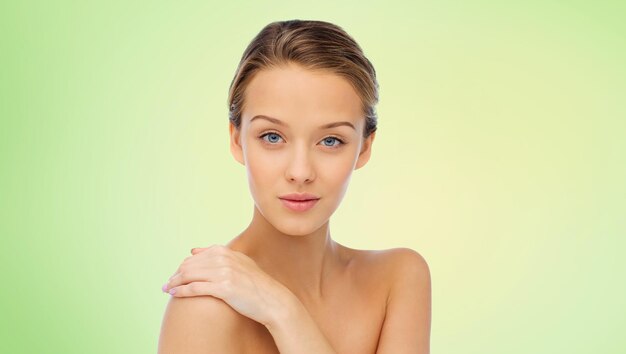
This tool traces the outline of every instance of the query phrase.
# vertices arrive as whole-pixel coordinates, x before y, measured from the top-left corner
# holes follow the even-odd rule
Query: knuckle
[[[213,247],[218,254],[227,254],[228,252],[228,248],[222,245],[217,244],[213,246]]]
[[[228,259],[223,255],[219,254],[215,254],[213,259],[216,264],[221,265],[225,265],[228,263]]]
[[[231,279],[227,278],[228,279],[224,279],[221,284],[224,290],[224,291],[228,292],[232,292],[232,291],[234,287],[233,281]]]
[[[232,268],[228,267],[224,267],[220,269],[220,275],[225,278],[229,278],[232,276],[233,272]]]
[[[204,285],[200,282],[193,282],[195,283],[191,283],[193,287],[195,293],[196,292],[200,292],[202,289],[202,285]]]

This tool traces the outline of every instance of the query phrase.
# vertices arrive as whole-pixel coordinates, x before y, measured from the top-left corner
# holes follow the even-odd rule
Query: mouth
[[[281,199],[291,200],[296,201],[302,201],[315,200],[320,198],[319,196],[309,193],[289,193],[291,194],[286,194],[278,197]]]
[[[285,207],[293,211],[299,212],[303,212],[309,210],[315,206],[320,198],[315,199],[297,200],[287,199],[283,198],[279,198]]]

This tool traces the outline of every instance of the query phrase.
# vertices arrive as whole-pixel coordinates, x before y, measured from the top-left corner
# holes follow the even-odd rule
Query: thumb
[[[198,253],[203,251],[204,250],[208,248],[205,247],[201,247],[197,248],[193,248],[191,249],[191,253],[194,255]]]

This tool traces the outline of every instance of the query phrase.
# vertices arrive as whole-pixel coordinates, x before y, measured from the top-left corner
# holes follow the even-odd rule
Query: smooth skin
[[[328,72],[307,70],[294,63],[257,72],[248,86],[239,130],[229,123],[230,150],[236,160],[246,167],[250,191],[255,202],[252,220],[247,228],[227,244],[194,250],[169,280],[166,290],[175,289],[163,317],[158,353],[293,353],[314,354],[335,353],[422,354],[429,353],[431,313],[431,284],[429,267],[423,257],[414,250],[403,248],[375,251],[351,249],[332,240],[328,221],[345,195],[353,171],[365,165],[369,159],[375,134],[362,138],[364,123],[359,96],[346,79]],[[317,195],[321,198],[313,208],[305,212],[295,212],[286,208],[278,197],[285,194],[305,192]],[[323,129],[319,127],[336,122],[350,123]]]

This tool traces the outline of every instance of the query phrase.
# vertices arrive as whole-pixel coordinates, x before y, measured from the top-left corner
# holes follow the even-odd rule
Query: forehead
[[[360,98],[350,83],[344,78],[328,71],[309,70],[295,64],[290,64],[285,66],[262,70],[256,73],[246,88],[244,109],[241,116],[245,120],[250,120],[254,115],[261,114],[279,118],[287,122],[310,122],[316,125],[336,121],[340,119],[353,122],[356,127],[363,118]]]

